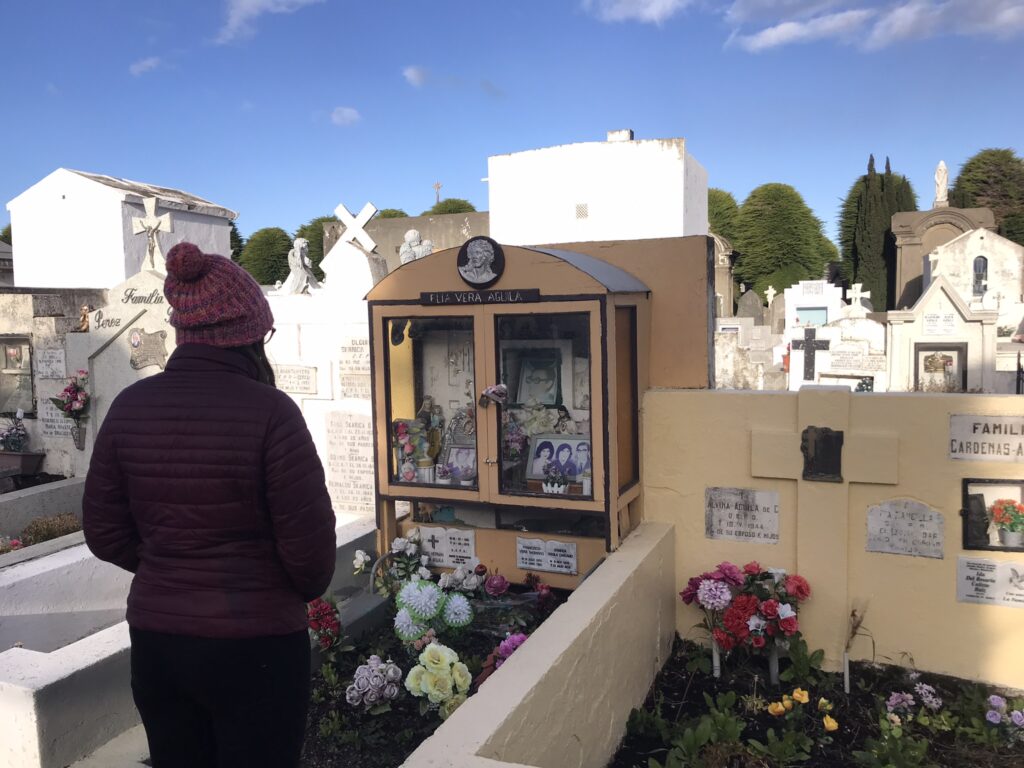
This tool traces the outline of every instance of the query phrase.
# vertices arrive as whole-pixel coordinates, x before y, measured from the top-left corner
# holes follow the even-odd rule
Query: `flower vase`
[[[1001,527],[998,531],[1000,546],[1017,548],[1024,547],[1024,531],[1012,531]]]
[[[712,645],[712,669],[714,678],[720,678],[721,674],[721,664],[720,649],[718,643],[712,639],[711,647]]]
[[[71,427],[71,435],[76,449],[81,451],[85,449],[86,430],[85,426],[76,425],[76,426]]]
[[[777,687],[779,686],[779,663],[778,648],[776,644],[772,642],[768,657],[769,677],[771,685]]]
[[[544,492],[550,494],[559,494],[564,495],[566,492],[567,486],[562,484],[554,484],[543,482],[542,487]]]

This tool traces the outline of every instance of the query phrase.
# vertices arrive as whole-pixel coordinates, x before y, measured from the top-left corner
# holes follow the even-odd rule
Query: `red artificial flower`
[[[751,645],[755,648],[763,648],[766,644],[765,638],[761,635],[753,635],[751,638]]]
[[[749,636],[749,629],[746,620],[741,614],[734,612],[729,609],[723,616],[723,624],[726,630],[734,636],[738,642],[742,643]]]
[[[807,580],[803,577],[799,575],[794,574],[787,576],[784,583],[787,594],[794,597],[801,602],[809,598],[811,593],[811,588]]]
[[[482,563],[478,563],[474,569],[474,574],[478,576],[484,576],[487,572],[487,566]]]
[[[753,576],[757,575],[761,572],[761,568],[760,564],[756,561],[752,561],[743,566],[743,571],[745,574]]]
[[[730,635],[721,629],[715,628],[712,634],[715,641],[722,650],[729,651],[735,646],[735,641]]]
[[[736,609],[743,617],[745,621],[755,614],[759,606],[759,599],[754,595],[746,594],[736,595],[729,609]]]
[[[798,631],[798,623],[796,615],[779,620],[779,626],[780,628],[786,636],[790,636]]]
[[[768,599],[761,603],[759,608],[760,612],[765,618],[770,620],[778,618],[779,601],[772,599]]]
[[[777,628],[775,622],[770,622],[765,626],[765,631],[768,636],[773,636],[777,633]]]

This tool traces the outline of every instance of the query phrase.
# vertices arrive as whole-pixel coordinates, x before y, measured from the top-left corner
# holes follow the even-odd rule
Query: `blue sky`
[[[758,184],[781,181],[797,187],[833,236],[839,202],[872,153],[912,179],[923,208],[932,203],[934,166],[944,158],[953,179],[964,160],[983,147],[1011,147],[1024,154],[1024,0],[446,0],[430,3],[413,0],[184,0],[144,3],[110,0],[0,1],[2,94],[0,199],[6,202],[60,166],[184,189],[240,212],[237,223],[244,236],[264,226],[296,227],[342,202],[355,212],[367,201],[417,214],[434,204],[434,181],[443,183],[442,196],[466,198],[485,211],[487,156],[566,143],[603,140],[608,129],[633,128],[638,138],[684,137],[714,186],[732,191],[740,202]]]

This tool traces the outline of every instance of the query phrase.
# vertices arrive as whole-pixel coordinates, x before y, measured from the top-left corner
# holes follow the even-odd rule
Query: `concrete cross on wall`
[[[804,354],[804,364],[803,381],[815,381],[815,358],[817,351],[827,351],[830,345],[830,341],[816,339],[816,328],[805,328],[805,338],[802,340],[797,339],[792,342],[792,349],[803,350]]]
[[[373,204],[368,202],[363,207],[357,217],[353,217],[343,203],[338,205],[334,212],[337,217],[344,225],[345,229],[338,242],[349,242],[356,240],[368,253],[374,251],[377,245],[370,235],[365,231],[364,227],[378,211]]]
[[[166,213],[160,216],[156,216],[157,198],[145,198],[143,203],[146,214],[144,217],[133,217],[132,222],[133,234],[147,234],[147,257],[150,269],[163,273],[165,269],[164,257],[161,250],[157,234],[159,232],[173,232],[170,213]]]
[[[871,298],[871,291],[862,291],[863,283],[854,283],[848,291],[848,299],[850,302],[850,306],[847,317],[861,318],[866,317],[867,312],[861,301],[863,299]]]

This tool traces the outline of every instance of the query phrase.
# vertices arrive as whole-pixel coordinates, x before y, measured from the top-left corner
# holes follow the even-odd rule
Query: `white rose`
[[[762,618],[756,615],[752,615],[748,620],[748,629],[752,632],[762,631],[766,626],[767,622]]]
[[[418,553],[418,545],[413,542],[409,542],[405,548],[404,552],[406,556],[415,557]]]
[[[420,567],[416,573],[423,579],[428,580],[432,578],[432,574],[430,570],[424,567]]]
[[[473,591],[480,585],[480,577],[474,574],[469,574],[464,580],[461,588],[468,591]]]
[[[420,559],[420,562],[421,566],[428,566],[429,564],[430,559],[429,555],[425,554],[423,554]]]
[[[448,589],[451,585],[451,575],[448,573],[443,573],[439,578],[439,586],[443,589]]]
[[[399,554],[404,552],[409,543],[407,539],[399,537],[393,540],[391,548],[392,553]]]

